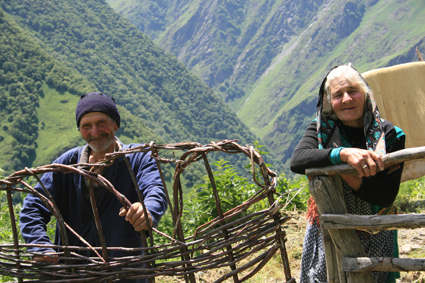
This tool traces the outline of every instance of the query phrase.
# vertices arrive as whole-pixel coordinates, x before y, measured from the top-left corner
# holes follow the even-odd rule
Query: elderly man
[[[132,204],[128,211],[124,209],[116,197],[106,190],[93,182],[96,202],[107,247],[142,247],[139,231],[147,229],[147,220],[155,227],[166,210],[167,205],[162,182],[155,161],[150,157],[150,153],[136,153],[126,155],[144,198],[144,202],[149,215],[145,215],[132,179],[123,157],[116,159],[112,165],[103,169],[99,173],[109,180],[116,189],[128,198]],[[81,97],[76,108],[76,122],[81,135],[87,143],[85,146],[74,148],[61,155],[54,163],[67,165],[82,163],[89,163],[93,164],[104,158],[106,154],[138,146],[136,144],[123,145],[114,135],[120,126],[120,115],[113,98],[101,93],[90,93]],[[92,210],[89,191],[90,181],[79,174],[66,174],[57,172],[43,174],[41,180],[54,199],[66,223],[89,243],[97,248],[101,245]],[[50,220],[51,214],[36,195],[29,194],[24,201],[20,217],[22,235],[27,243],[36,244],[52,244],[46,233],[46,225]],[[29,251],[46,254],[39,256],[35,256],[33,260],[57,263],[57,258],[47,253],[54,253],[53,249],[42,247],[30,247]],[[74,246],[85,246],[85,244],[73,234],[68,231],[69,245]],[[109,251],[109,257],[126,256],[123,251]],[[54,243],[60,246],[63,242],[57,229]],[[120,282],[144,282],[141,280],[123,280]],[[36,189],[44,194],[42,187],[38,183]],[[84,256],[94,256],[89,251]]]

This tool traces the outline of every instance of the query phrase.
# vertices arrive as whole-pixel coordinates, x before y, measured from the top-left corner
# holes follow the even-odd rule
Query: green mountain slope
[[[82,139],[76,129],[74,111],[80,95],[96,89],[94,85],[79,74],[55,59],[50,55],[27,33],[23,30],[5,13],[0,9],[0,68],[0,115],[5,118],[1,120],[0,135],[0,167],[8,172],[26,167],[48,164],[63,151],[82,143]],[[158,138],[151,129],[147,128],[139,118],[133,116],[124,109],[120,108],[122,115],[129,121],[137,121],[132,129],[123,124],[118,133],[121,140],[128,141],[142,139],[154,140]]]
[[[241,144],[252,143],[257,139],[220,98],[201,80],[189,72],[187,68],[173,56],[166,53],[156,45],[146,36],[101,0],[77,1],[60,1],[22,0],[16,1],[0,0],[0,7],[46,52],[61,64],[87,82],[90,86],[84,89],[65,80],[58,85],[53,85],[61,94],[69,89],[80,94],[89,91],[98,90],[113,96],[128,116],[132,117],[127,129],[122,133],[132,134],[134,140],[145,141],[136,138],[134,131],[139,131],[139,127],[133,124],[139,124],[148,129],[151,137],[157,142],[197,141],[203,143],[208,143],[212,140],[229,139],[239,139]],[[20,165],[31,166],[31,161],[44,162],[53,158],[57,153],[78,143],[75,136],[63,138],[68,140],[41,159],[40,155],[29,160],[21,161]],[[57,112],[43,118],[38,117],[38,121],[46,122],[61,116],[63,110],[73,112],[71,108],[60,108]],[[243,157],[233,156],[233,161],[240,169],[247,163]],[[46,92],[55,91],[45,87],[44,83],[52,85],[43,78],[39,81]],[[281,167],[271,156],[265,159],[277,168]],[[49,103],[58,97],[55,93],[45,103]],[[75,101],[67,98],[59,100],[68,100],[71,106]],[[47,130],[46,135],[51,137],[51,133]],[[46,138],[39,142],[44,144]],[[5,139],[6,144],[12,142]],[[43,61],[35,64],[42,65]]]
[[[143,34],[102,1],[52,1],[30,0],[12,1],[2,0],[5,11],[10,14],[23,26],[30,30],[54,56],[83,75],[101,91],[114,96],[118,103],[145,121],[147,125],[168,142],[199,139],[204,143],[212,139],[239,138],[245,142],[251,142],[254,137],[245,126],[241,124],[230,110],[203,82],[192,75],[176,58],[165,53]]]
[[[367,7],[361,2],[346,1],[343,5],[328,6],[328,11],[324,10],[303,34],[284,47],[282,55],[276,57],[275,64],[258,80],[254,91],[250,93],[251,99],[246,102],[239,113],[239,117],[256,133],[264,139],[265,143],[277,152],[278,158],[285,161],[289,158],[301,135],[300,127],[304,129],[312,116],[301,114],[310,108],[309,113],[314,113],[314,106],[320,82],[332,66],[350,62],[361,72],[376,68],[417,60],[415,49],[425,50],[425,27],[422,23],[425,10],[425,1],[407,1],[402,3],[395,1],[379,1],[375,5]],[[267,109],[274,114],[253,117],[252,112],[256,113],[261,109]],[[287,148],[280,147],[283,140],[287,144]],[[268,100],[263,99],[266,92]],[[300,62],[310,62],[304,65]]]
[[[152,38],[157,43],[168,51],[174,54],[211,87],[215,89],[236,112],[240,108],[244,93],[250,91],[253,84],[272,62],[273,58],[281,51],[282,44],[289,42],[291,37],[299,33],[308,26],[322,4],[324,0],[304,1],[290,1],[286,0],[270,1],[243,1],[239,0],[207,1],[196,0],[174,1],[128,0],[110,0],[109,3],[120,13],[129,19],[133,24]]]
[[[242,121],[271,148],[276,157],[286,163],[314,113],[315,97],[321,80],[332,66],[350,62],[361,72],[376,68],[417,60],[415,52],[416,46],[424,54],[425,48],[425,28],[423,21],[425,2],[420,0],[397,1],[371,0],[356,1],[352,0],[310,0],[296,1],[288,0],[266,1],[211,1],[187,0],[183,1],[119,0],[108,0],[109,4],[168,51],[174,54],[219,94],[231,107]]]

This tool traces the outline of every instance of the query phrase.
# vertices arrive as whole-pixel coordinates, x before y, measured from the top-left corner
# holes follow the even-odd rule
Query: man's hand
[[[53,252],[47,252],[46,255],[42,256],[35,256],[34,255],[33,260],[39,262],[44,262],[56,264],[58,263],[58,259],[56,254]],[[50,254],[52,255],[47,255]]]
[[[148,230],[145,216],[142,205],[140,202],[136,202],[131,205],[128,211],[124,208],[121,208],[119,214],[121,216],[125,216],[125,220],[132,224],[136,231]],[[152,218],[149,212],[147,212],[150,225],[151,225],[152,228],[153,221],[152,223]]]

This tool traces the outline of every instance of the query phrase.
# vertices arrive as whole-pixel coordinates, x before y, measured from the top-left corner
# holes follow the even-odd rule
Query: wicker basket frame
[[[77,173],[98,183],[115,196],[127,209],[131,204],[128,199],[117,191],[110,182],[101,175],[81,169],[76,165],[51,164],[32,169],[26,168],[12,174],[0,182],[0,191],[6,191],[14,242],[0,245],[0,274],[17,278],[19,282],[114,282],[120,279],[129,279],[146,278],[153,283],[158,276],[182,276],[186,282],[196,283],[195,273],[202,271],[228,266],[232,270],[214,282],[221,282],[231,278],[235,282],[242,282],[252,277],[279,251],[287,282],[296,282],[291,276],[288,258],[285,247],[286,235],[280,226],[291,218],[282,216],[279,211],[281,208],[275,200],[277,175],[267,167],[261,156],[252,146],[240,146],[236,140],[223,140],[204,145],[194,142],[187,142],[162,145],[157,145],[153,142],[123,151],[109,154],[99,163],[89,165],[104,167],[120,156],[141,152],[151,151],[151,157],[156,160],[164,186],[169,208],[166,213],[171,213],[174,227],[174,235],[168,235],[149,226],[148,230],[149,240],[144,232],[140,234],[143,244],[143,248],[134,248],[106,247],[102,229],[98,229],[102,247],[92,247],[87,242],[85,247],[67,245],[67,233],[73,233],[84,242],[82,238],[65,223],[56,204],[45,188],[45,195],[41,194],[24,180],[32,176],[41,184],[39,174],[51,172]],[[207,158],[208,153],[218,151],[231,154],[243,154],[251,160],[253,179],[259,189],[252,197],[231,210],[223,212],[214,177]],[[183,212],[183,193],[180,177],[189,164],[203,160],[214,194],[218,218],[198,227],[193,235],[184,235],[181,220]],[[15,211],[12,200],[12,192],[29,193],[37,195],[56,218],[64,245],[34,245],[21,243],[18,238]],[[37,254],[26,251],[29,246],[47,246],[59,251],[54,255],[60,259],[58,264],[41,263],[31,260]],[[171,201],[164,180],[161,164],[172,163],[176,164],[172,191],[174,200]],[[262,199],[267,199],[269,205],[268,209],[250,214],[233,221],[229,220]],[[108,258],[108,252],[117,249],[130,252],[138,252],[143,251],[143,255],[138,255],[120,258]],[[179,159],[159,157],[159,150],[178,151],[184,152]],[[157,233],[169,240],[168,245],[156,246],[153,241],[152,233]],[[96,223],[100,223],[94,196],[93,188],[89,188]],[[88,258],[80,255],[78,251],[85,251],[91,249],[98,256]],[[255,172],[258,165],[262,176],[262,182],[258,181]],[[140,200],[146,213],[142,195],[139,193]],[[136,177],[131,176],[137,189]],[[248,268],[254,268],[247,274]],[[124,158],[128,167],[131,165]],[[241,277],[243,271],[246,275]]]

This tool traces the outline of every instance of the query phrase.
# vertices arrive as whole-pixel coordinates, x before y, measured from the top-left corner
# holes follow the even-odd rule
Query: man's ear
[[[116,122],[114,120],[114,130],[115,132],[118,131],[118,126]]]

